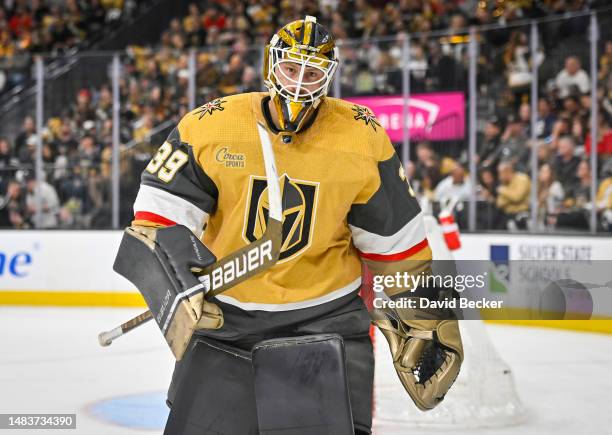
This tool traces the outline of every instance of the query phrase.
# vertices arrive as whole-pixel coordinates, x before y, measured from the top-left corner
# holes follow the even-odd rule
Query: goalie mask
[[[338,64],[337,49],[332,35],[321,25],[317,23],[315,17],[308,16],[303,20],[298,20],[288,24],[275,34],[265,48],[263,66],[264,82],[275,106],[281,131],[298,132],[313,114],[326,94]]]

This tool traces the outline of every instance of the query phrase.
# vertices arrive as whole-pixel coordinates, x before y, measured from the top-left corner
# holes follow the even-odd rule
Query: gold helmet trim
[[[338,66],[338,51],[332,36],[324,27],[316,22],[316,17],[306,16],[304,20],[297,20],[286,25],[275,34],[265,48],[263,68],[264,82],[269,91],[278,115],[277,121],[282,131],[298,132],[304,125],[306,120],[312,116],[320,103],[327,94],[335,72]],[[307,71],[318,78],[309,81],[305,75]],[[292,66],[291,72],[299,70],[293,77],[284,72]]]

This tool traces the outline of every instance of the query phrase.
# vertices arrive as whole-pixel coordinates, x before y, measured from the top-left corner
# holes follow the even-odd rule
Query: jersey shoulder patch
[[[240,119],[250,115],[250,98],[249,94],[238,94],[230,96],[222,97],[214,99],[200,106],[186,114],[179,123],[179,128],[181,139],[186,142],[195,147],[204,145],[208,142],[216,142],[217,138],[225,135],[228,127],[234,125],[242,123]]]
[[[353,126],[359,125],[375,132],[382,130],[384,131],[381,124],[372,110],[368,107],[344,100],[330,97],[326,97],[329,101],[331,110],[335,111],[343,117],[350,121]]]
[[[227,99],[219,98],[210,101],[199,107],[192,112],[192,115],[198,117],[198,120],[201,120],[204,116],[209,115],[213,115],[217,111],[224,111],[225,109],[223,105],[227,103]]]
[[[362,121],[367,126],[369,125],[375,132],[379,129],[383,129],[380,123],[373,112],[368,107],[355,104],[353,104],[351,109],[354,113],[353,119],[357,121]]]
[[[331,117],[335,125],[342,125],[346,130],[351,132],[351,136],[356,137],[357,134],[364,143],[365,146],[361,148],[366,155],[377,160],[386,159],[390,157],[390,152],[393,148],[386,132],[372,110],[368,107],[344,100],[335,98],[326,97],[329,103],[326,111],[331,112]]]

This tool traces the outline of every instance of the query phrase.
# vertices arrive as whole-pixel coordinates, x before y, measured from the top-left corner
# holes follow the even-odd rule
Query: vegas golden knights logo
[[[283,206],[283,234],[281,251],[279,261],[288,259],[301,252],[310,245],[315,215],[318,183],[299,180],[293,180],[285,174],[280,179],[280,183]],[[261,237],[265,233],[269,210],[267,183],[265,177],[257,177],[251,176],[249,197],[247,201],[247,210],[246,223],[243,235],[248,242],[253,242]]]

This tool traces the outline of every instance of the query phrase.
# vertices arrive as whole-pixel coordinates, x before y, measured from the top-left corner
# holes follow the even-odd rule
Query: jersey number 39
[[[188,155],[184,152],[178,149],[172,152],[172,145],[165,141],[160,147],[156,154],[149,163],[146,168],[148,172],[154,175],[156,172],[159,179],[166,183],[171,182],[178,170],[188,162]]]

